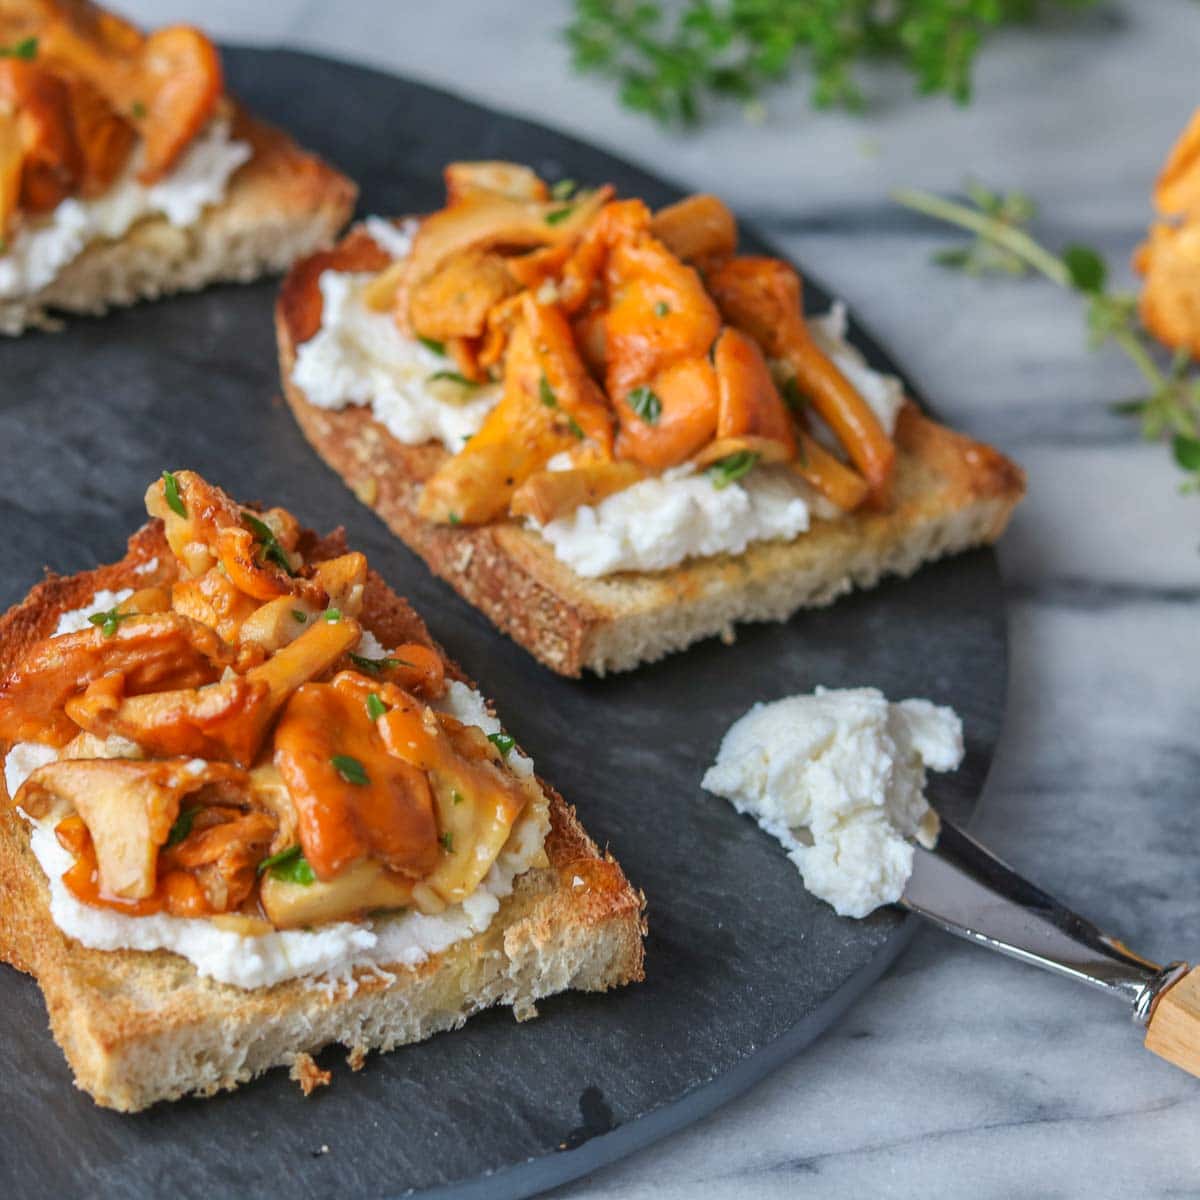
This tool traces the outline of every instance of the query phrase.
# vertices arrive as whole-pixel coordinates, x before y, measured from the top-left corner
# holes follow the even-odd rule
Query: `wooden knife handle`
[[[1150,1017],[1144,1045],[1154,1053],[1194,1075],[1200,1076],[1200,967],[1195,967],[1156,998]]]

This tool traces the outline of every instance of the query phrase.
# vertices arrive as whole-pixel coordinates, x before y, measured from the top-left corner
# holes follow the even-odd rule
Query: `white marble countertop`
[[[1082,239],[1100,245],[1121,272],[1148,219],[1148,191],[1166,150],[1199,100],[1200,10],[1192,0],[1116,0],[1042,35],[1006,34],[983,51],[972,108],[912,99],[899,75],[878,80],[883,102],[868,119],[810,112],[801,87],[773,96],[767,123],[750,127],[735,111],[698,134],[676,137],[617,107],[607,86],[573,76],[558,35],[568,4],[285,0],[122,0],[129,14],[148,23],[190,18],[229,40],[301,46],[420,78],[577,134],[684,184],[716,190],[845,298],[952,423],[995,443],[1028,468],[1029,494],[999,550],[1011,608],[1010,714],[977,832],[1007,860],[1144,953],[1161,958],[1200,958],[1198,911],[1197,601],[1200,597],[1199,497],[1180,497],[1166,450],[1141,443],[1131,421],[1111,415],[1106,404],[1137,392],[1138,378],[1117,352],[1087,353],[1078,304],[1042,282],[961,279],[929,265],[929,251],[946,236],[889,205],[887,190],[902,185],[954,191],[967,175],[1030,192],[1042,203],[1040,230],[1051,243]],[[1200,1083],[1147,1054],[1125,1013],[1109,999],[926,931],[892,971],[813,1048],[744,1097],[697,1126],[558,1193],[575,1199],[833,1196],[1192,1195],[1200,1186]]]

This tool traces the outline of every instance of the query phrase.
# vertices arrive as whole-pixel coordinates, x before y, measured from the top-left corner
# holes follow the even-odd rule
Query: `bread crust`
[[[161,215],[140,221],[118,239],[94,242],[63,268],[55,278],[34,294],[0,301],[0,333],[16,335],[32,327],[54,327],[54,312],[100,315],[109,309],[177,292],[197,290],[220,281],[248,282],[264,274],[283,271],[299,258],[330,244],[351,217],[357,197],[357,185],[317,156],[301,148],[288,135],[233,104],[232,137],[249,142],[254,154],[232,177],[224,201],[207,209],[191,227],[177,228]]]
[[[447,457],[440,444],[403,445],[363,405],[331,410],[313,407],[291,377],[297,350],[320,327],[321,301],[317,282],[322,270],[377,270],[388,258],[358,226],[333,249],[297,263],[285,279],[276,308],[276,328],[283,392],[307,440],[357,495],[372,497],[371,506],[395,533],[459,593],[552,670],[567,676],[630,669],[717,633],[728,637],[737,621],[785,620],[800,608],[826,605],[854,586],[869,587],[886,574],[909,575],[924,562],[997,539],[1024,491],[1024,473],[998,451],[930,420],[909,400],[901,411],[895,435],[898,454],[894,506],[887,512],[860,511],[832,521],[815,520],[811,529],[791,541],[757,542],[738,555],[720,554],[651,573],[625,572],[597,579],[582,578],[557,558],[542,537],[511,520],[480,527],[448,527],[424,521],[417,509],[421,486]]]
[[[536,999],[570,988],[598,991],[643,979],[644,901],[609,854],[600,851],[560,795],[539,779],[550,801],[549,868],[522,874],[487,930],[414,967],[392,964],[357,970],[321,987],[303,978],[249,991],[201,977],[186,959],[167,951],[92,951],[61,932],[50,915],[48,883],[29,845],[29,826],[14,810],[0,779],[0,959],[35,977],[45,997],[51,1028],[81,1087],[103,1106],[133,1112],[159,1101],[233,1088],[273,1066],[289,1066],[333,1042],[343,1043],[359,1066],[366,1050],[387,1050],[460,1025],[473,1013],[496,1003],[512,1005],[519,1019],[534,1014]],[[122,561],[71,577],[49,576],[0,619],[0,675],[8,671],[33,643],[52,632],[62,612],[84,606],[98,590],[148,586],[169,581],[171,560],[160,522],[152,520],[131,538]],[[368,581],[361,620],[386,645],[417,641],[436,646],[417,614],[372,571]],[[341,530],[322,540],[307,534],[306,556],[318,560],[345,551]],[[470,683],[451,661],[447,675]]]

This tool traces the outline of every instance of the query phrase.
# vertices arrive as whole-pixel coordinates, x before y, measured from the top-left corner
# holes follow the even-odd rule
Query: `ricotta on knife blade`
[[[924,796],[927,769],[946,772],[959,766],[963,756],[962,723],[954,711],[919,698],[892,703],[876,688],[835,690],[817,688],[815,693],[756,705],[728,729],[714,765],[706,772],[701,785],[751,816],[787,849],[807,888],[843,916],[864,917],[881,905],[897,901],[911,873],[914,853],[908,838],[934,836],[937,818]]]

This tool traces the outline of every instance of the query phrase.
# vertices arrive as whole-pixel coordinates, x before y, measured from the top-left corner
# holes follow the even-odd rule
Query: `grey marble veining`
[[[850,303],[950,419],[1011,452],[1030,472],[1030,492],[1000,550],[1011,601],[1012,661],[1008,725],[977,832],[1015,865],[1150,956],[1200,957],[1197,774],[1196,602],[1200,591],[1200,499],[1178,496],[1164,449],[1141,444],[1132,426],[1105,406],[1136,391],[1138,378],[1117,353],[1087,354],[1077,305],[1039,281],[976,281],[940,273],[927,258],[946,236],[888,204],[887,190],[904,184],[951,191],[967,175],[1027,190],[1040,200],[1046,238],[1097,242],[1121,273],[1149,215],[1148,190],[1167,147],[1199,101],[1200,9],[1190,0],[1117,0],[1037,37],[1007,33],[984,52],[972,109],[910,99],[906,80],[888,73],[877,80],[878,107],[868,120],[810,113],[799,90],[773,96],[766,124],[750,127],[734,112],[695,136],[672,136],[617,108],[605,86],[571,76],[558,34],[567,6],[453,0],[434,6],[385,0],[278,0],[268,7],[231,0],[126,0],[124,8],[143,20],[198,19],[225,39],[296,45],[394,70],[558,126],[695,187],[718,190]],[[560,1192],[565,1197],[893,1196],[1194,1194],[1200,1187],[1200,1084],[1151,1057],[1113,1002],[928,932],[831,1034],[769,1081],[702,1124]]]

